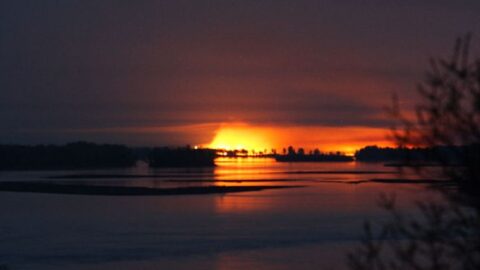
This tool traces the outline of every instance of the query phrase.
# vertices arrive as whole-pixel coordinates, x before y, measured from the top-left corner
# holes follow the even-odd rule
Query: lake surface
[[[436,195],[423,185],[358,182],[373,179],[416,178],[413,173],[399,175],[395,168],[385,167],[381,164],[352,162],[342,163],[278,163],[270,159],[217,159],[217,167],[210,169],[149,169],[144,163],[127,170],[13,172],[0,172],[0,181],[52,181],[51,176],[90,174],[86,179],[55,179],[55,181],[69,181],[92,185],[136,186],[160,188],[194,186],[283,185],[302,186],[292,188],[221,194],[165,196],[103,196],[0,192],[0,265],[7,265],[9,269],[222,269],[345,269],[345,254],[357,244],[362,232],[362,225],[365,220],[380,221],[386,217],[384,211],[377,206],[380,193],[395,193],[400,207],[406,211],[412,211],[415,200]],[[156,175],[152,177],[125,178],[107,177],[96,178],[91,175]]]

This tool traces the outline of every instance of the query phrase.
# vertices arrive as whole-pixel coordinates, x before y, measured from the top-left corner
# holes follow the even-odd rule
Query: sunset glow
[[[349,155],[353,155],[355,151],[369,144],[375,144],[381,146],[391,146],[392,144],[387,138],[388,130],[377,128],[355,127],[321,127],[299,126],[255,126],[243,123],[232,123],[230,124],[222,124],[218,129],[211,143],[205,146],[212,148],[230,150],[237,150],[244,149],[257,152],[274,149],[280,154],[283,148],[290,146],[297,148],[301,147],[308,151],[317,148],[324,152],[334,152],[339,151]],[[330,135],[335,133],[335,137]]]
[[[271,129],[254,127],[246,124],[231,124],[229,125],[222,125],[209,145],[210,148],[230,150],[238,150],[245,149],[251,151],[263,151],[266,149],[271,149],[275,144],[273,141],[274,135]]]
[[[476,266],[480,259],[479,171],[480,81],[480,0],[440,1],[276,0],[210,1],[188,0],[88,1],[70,0],[0,0],[0,218],[0,270],[100,269],[105,270],[171,269],[264,270],[356,269],[403,268],[413,265],[418,268],[453,269]]]

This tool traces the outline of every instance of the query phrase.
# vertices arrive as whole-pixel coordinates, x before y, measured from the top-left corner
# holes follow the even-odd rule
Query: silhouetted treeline
[[[227,157],[248,157],[249,155],[248,150],[242,149],[240,150],[230,150],[223,152],[225,153]],[[222,156],[221,154],[220,156]]]
[[[216,156],[216,151],[212,149],[194,149],[189,147],[177,148],[161,147],[159,148],[153,148],[150,152],[148,156],[148,162],[151,167],[211,167],[215,166],[214,160]]]
[[[87,142],[76,142],[60,146],[56,145],[38,145],[34,146],[18,145],[0,145],[0,170],[39,170],[72,169],[103,168],[126,167],[133,166],[136,160],[132,152],[128,147],[120,145],[106,144],[101,145]]]
[[[132,151],[136,159],[136,160],[147,161],[150,153],[152,151],[153,147],[131,147]]]
[[[398,162],[403,161],[408,159],[425,160],[428,154],[426,149],[419,149],[398,148],[371,146],[367,146],[355,152],[355,157],[357,161],[376,162]]]
[[[427,164],[450,165],[454,165],[463,164],[463,159],[471,160],[471,155],[477,155],[477,160],[479,160],[478,155],[480,155],[480,145],[471,145],[467,146],[441,146],[425,148],[398,148],[371,146],[364,147],[355,153],[355,157],[357,161],[374,162],[392,162],[398,165],[416,165]]]
[[[284,149],[284,155],[275,155],[276,161],[283,162],[345,162],[354,161],[353,157],[348,156],[340,152],[332,153],[322,153],[317,149],[306,154],[304,149],[300,148],[297,150],[291,146],[289,146],[288,149]]]
[[[158,148],[140,147],[142,148],[131,148],[122,145],[104,144],[98,144],[86,142],[76,142],[63,145],[37,145],[33,146],[23,145],[0,145],[0,170],[52,170],[75,169],[117,168],[134,166],[137,160],[144,160],[148,162],[151,167],[209,167],[214,166],[215,150],[205,149],[193,149],[189,147],[179,148],[170,148],[166,147]]]

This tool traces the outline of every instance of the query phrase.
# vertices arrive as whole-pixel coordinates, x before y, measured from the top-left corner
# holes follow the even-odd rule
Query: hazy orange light
[[[297,148],[301,147],[308,151],[317,148],[324,152],[340,151],[349,155],[353,155],[356,150],[368,145],[392,146],[392,142],[387,139],[388,129],[350,126],[344,127],[327,127],[305,126],[253,126],[246,123],[222,124],[208,147],[213,148],[231,150],[238,150],[242,149],[251,150],[258,152],[266,150],[276,149],[278,153],[283,153],[282,149],[291,146]]]
[[[208,147],[217,149],[236,150],[244,149],[249,151],[253,150],[258,152],[271,149],[275,144],[273,134],[268,128],[261,128],[255,127],[245,124],[234,123],[234,124],[223,125],[216,133],[214,138]]]

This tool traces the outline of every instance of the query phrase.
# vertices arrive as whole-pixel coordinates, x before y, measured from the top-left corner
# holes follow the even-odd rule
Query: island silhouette
[[[174,167],[214,167],[216,158],[220,157],[235,158],[273,158],[278,162],[350,162],[354,161],[365,162],[383,162],[390,166],[408,166],[437,165],[440,157],[442,164],[456,165],[464,155],[475,155],[480,147],[478,144],[462,146],[442,146],[422,148],[400,148],[369,146],[364,147],[356,151],[354,155],[350,156],[340,152],[333,152],[323,153],[317,149],[307,152],[302,148],[295,149],[291,146],[283,149],[282,154],[278,154],[274,148],[269,153],[263,152],[250,152],[244,149],[240,150],[233,150],[184,147],[129,147],[125,145],[113,144],[98,144],[80,141],[61,145],[0,145],[0,170],[56,170],[126,168],[133,167],[140,160],[145,161],[151,168]]]
[[[283,150],[283,154],[277,154],[274,149],[269,153],[264,152],[250,153],[245,150],[232,150],[201,148],[187,146],[183,147],[144,147],[138,148],[112,144],[97,144],[89,142],[75,142],[62,145],[0,145],[0,171],[45,170],[84,170],[95,169],[128,168],[135,166],[138,161],[144,161],[152,168],[174,168],[215,167],[215,158],[273,158],[277,162],[383,162],[389,166],[444,166],[446,163],[438,163],[439,156],[450,165],[460,164],[459,156],[478,153],[479,145],[420,148],[395,148],[372,146],[368,146],[358,150],[353,157],[340,152],[322,153],[317,149],[307,152],[302,148],[295,149],[292,145]],[[74,174],[48,177],[41,181],[0,181],[0,191],[89,195],[130,196],[153,196],[186,195],[256,191],[275,188],[296,188],[304,186],[292,185],[277,185],[271,186],[253,185],[231,186],[204,185],[174,188],[166,188],[108,185],[82,181],[70,182],[63,179],[131,178],[156,178],[156,175],[131,175]],[[389,183],[403,183],[403,180],[399,181],[385,180]],[[429,184],[438,182],[427,180]],[[374,181],[383,181],[381,178]]]

